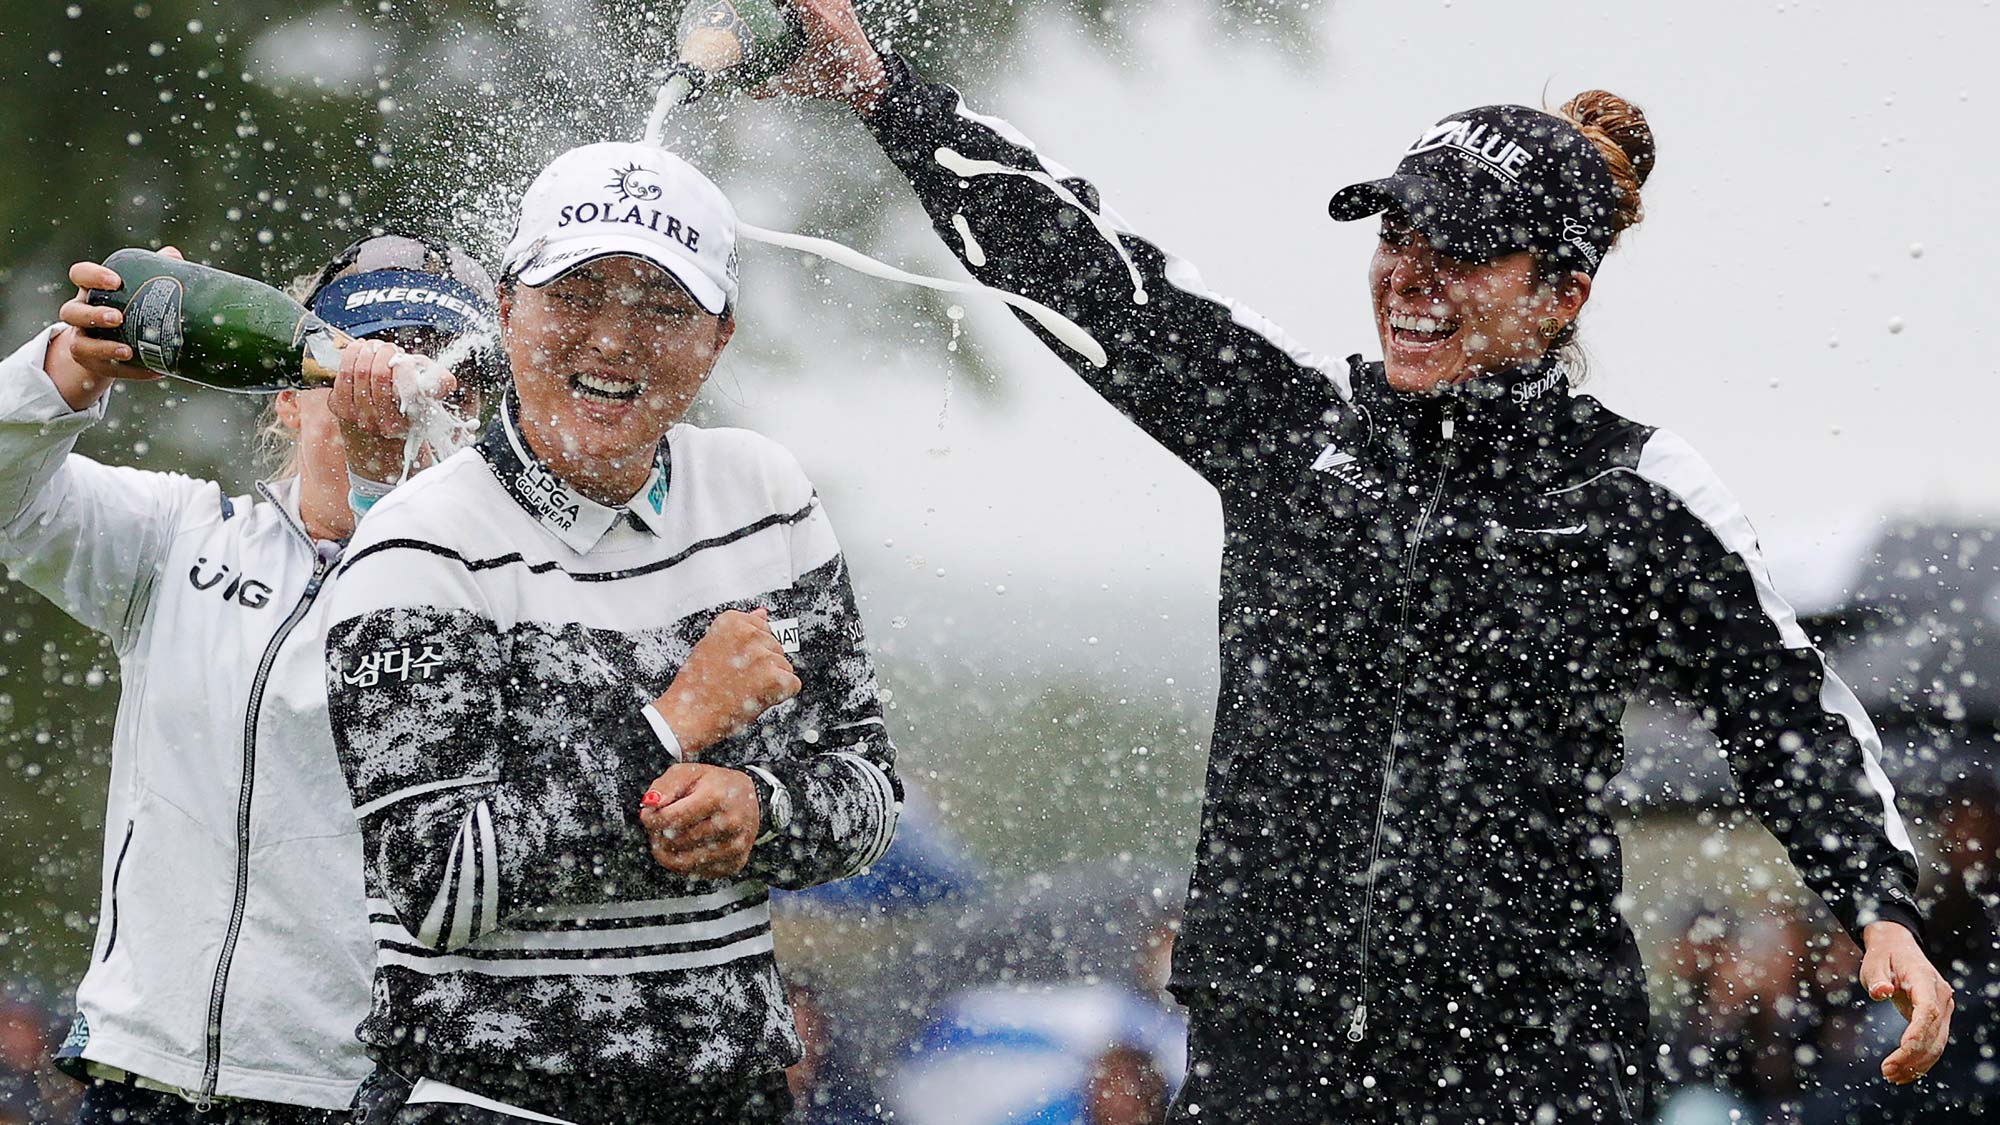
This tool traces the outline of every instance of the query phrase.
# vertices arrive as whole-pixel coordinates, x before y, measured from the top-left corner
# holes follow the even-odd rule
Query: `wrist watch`
[[[762,829],[754,844],[763,844],[789,829],[792,813],[790,794],[767,770],[754,764],[741,767],[751,777],[760,812]]]

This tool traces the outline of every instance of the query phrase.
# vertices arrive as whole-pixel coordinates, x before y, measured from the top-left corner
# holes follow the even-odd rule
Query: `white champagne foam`
[[[667,115],[676,107],[688,99],[693,90],[693,85],[687,77],[676,74],[660,87],[653,107],[650,113],[643,139],[646,144],[655,147],[663,147],[662,136]]]
[[[399,405],[410,426],[405,442],[401,480],[407,480],[413,468],[426,463],[435,464],[470,444],[478,429],[478,417],[460,418],[444,407],[445,384],[452,370],[468,360],[476,350],[492,347],[495,342],[490,331],[460,335],[435,358],[407,352],[391,361]],[[430,462],[423,461],[424,449],[430,449]]]
[[[830,239],[765,229],[748,223],[739,223],[739,236],[750,240],[818,256],[860,273],[891,281],[946,292],[987,296],[1002,301],[1027,315],[1064,345],[1101,369],[1109,363],[1106,351],[1088,332],[1061,314],[1027,297],[975,282],[956,281],[915,274],[887,264]]]
[[[939,165],[963,179],[984,175],[1009,175],[1023,177],[1043,185],[1060,199],[1081,211],[1117,254],[1129,273],[1134,286],[1133,299],[1134,304],[1145,304],[1149,300],[1140,270],[1119,239],[1117,230],[1100,214],[1087,206],[1072,192],[1059,181],[1042,171],[1017,168],[991,161],[970,159],[948,147],[940,147],[934,155]],[[956,216],[954,224],[969,239],[969,228],[958,224]]]

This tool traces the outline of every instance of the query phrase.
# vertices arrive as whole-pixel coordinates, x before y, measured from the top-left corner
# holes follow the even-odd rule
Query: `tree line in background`
[[[575,142],[636,134],[663,64],[678,4],[575,0],[352,0],[307,8],[277,0],[47,1],[10,7],[0,27],[0,149],[17,155],[0,163],[0,327],[16,342],[53,318],[68,263],[128,245],[178,244],[193,259],[278,282],[316,265],[372,225],[410,225],[463,239],[495,259],[520,190],[546,157]],[[969,845],[1020,870],[1124,850],[1179,858],[1190,844],[1207,719],[1160,700],[1115,706],[1098,683],[1025,684],[975,696],[919,659],[884,671],[916,723],[897,732],[921,761],[925,744],[957,747],[950,760],[978,768],[940,770],[933,794],[960,817]],[[94,924],[105,770],[118,689],[116,653],[19,584],[0,578],[0,957],[0,972],[67,982],[87,953]],[[785,107],[807,126],[775,140],[721,105],[684,138],[723,177],[751,178],[774,160],[807,185],[780,199],[798,226],[866,246],[923,222],[873,154],[823,151],[809,143],[820,106]],[[1052,21],[1120,51],[1147,8],[1098,0],[863,3],[870,31],[941,75],[990,83],[1018,65],[1025,37]],[[110,417],[79,448],[106,461],[214,478],[240,493],[261,475],[248,453],[258,402],[160,384],[118,396]],[[873,290],[874,309],[844,304],[837,313],[977,371],[976,351],[943,352],[916,322],[943,324],[943,302],[907,289]],[[1302,27],[1309,10],[1260,0],[1212,0],[1218,35],[1250,28],[1275,36]],[[774,372],[792,367],[785,340],[751,341]],[[797,270],[780,282],[803,292],[815,282]]]

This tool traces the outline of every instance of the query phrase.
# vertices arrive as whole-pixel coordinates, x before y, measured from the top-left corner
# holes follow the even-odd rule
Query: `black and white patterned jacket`
[[[666,436],[651,480],[624,508],[605,508],[568,490],[525,446],[510,402],[485,438],[374,507],[350,546],[329,620],[328,675],[333,732],[362,826],[377,964],[371,1013],[360,1032],[373,1054],[410,1076],[429,1076],[533,1106],[521,1089],[589,1089],[623,1080],[653,1087],[736,1081],[790,1065],[801,1052],[774,961],[767,887],[799,888],[857,873],[883,854],[893,834],[902,790],[844,561],[820,502],[796,461],[778,445],[748,431],[677,426]],[[672,762],[647,704],[665,689],[718,612],[765,606],[803,681],[802,693],[702,757],[756,776],[766,830],[739,878],[693,881],[654,863],[636,816],[641,793]]]

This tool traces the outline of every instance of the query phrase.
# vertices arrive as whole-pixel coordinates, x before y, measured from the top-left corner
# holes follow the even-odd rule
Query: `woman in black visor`
[[[1097,347],[1073,347],[1031,325],[1091,386],[1219,490],[1226,521],[1219,612],[1222,673],[1202,824],[1171,987],[1191,1012],[1190,1078],[1174,1104],[1176,1121],[1645,1121],[1651,1058],[1641,957],[1619,909],[1621,870],[1610,781],[1623,765],[1620,720],[1628,698],[1649,683],[1693,701],[1710,716],[1746,801],[1857,943],[1870,996],[1895,1001],[1911,1025],[1881,1070],[1893,1082],[1914,1082],[1941,1054],[1953,1001],[1922,949],[1915,860],[1867,718],[1776,594],[1745,513],[1699,455],[1674,433],[1629,421],[1573,389],[1572,339],[1606,254],[1640,215],[1640,187],[1656,160],[1652,136],[1636,106],[1596,90],[1552,113],[1506,104],[1458,112],[1421,131],[1391,176],[1343,189],[1331,202],[1336,219],[1381,218],[1381,236],[1368,275],[1383,361],[1320,365],[1259,316],[1206,289],[1193,267],[1132,233],[1090,185],[1037,152],[1020,133],[870,46],[845,0],[799,0],[813,45],[778,87],[849,104],[914,188],[940,234],[980,280],[1042,301],[1085,329]]]
[[[342,1119],[370,1065],[353,1032],[367,1012],[373,951],[363,890],[360,834],[328,726],[322,617],[333,572],[361,509],[402,473],[405,426],[394,383],[395,343],[462,354],[446,399],[471,412],[491,367],[470,343],[493,332],[493,282],[463,251],[397,234],[361,240],[293,292],[324,319],[353,335],[334,386],[275,395],[263,430],[274,471],[249,494],[232,496],[215,482],[100,463],[71,451],[79,435],[102,417],[116,382],[153,379],[119,342],[89,338],[83,330],[116,324],[117,311],[88,304],[81,289],[118,290],[120,277],[97,262],[71,267],[78,296],[61,307],[58,320],[0,363],[0,558],[18,579],[111,639],[118,654],[122,694],[112,746],[97,936],[58,1065],[89,1084],[79,1114],[85,1124],[329,1125]]]

